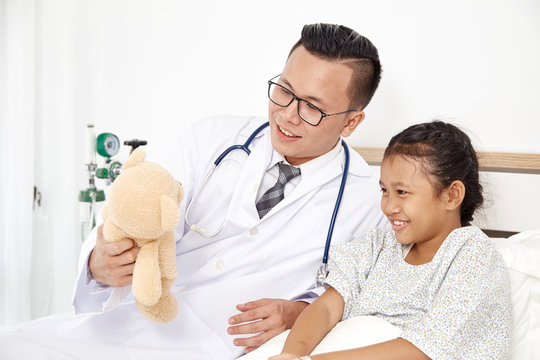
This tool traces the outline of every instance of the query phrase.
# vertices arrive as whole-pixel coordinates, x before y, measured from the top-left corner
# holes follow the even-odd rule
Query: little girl
[[[380,185],[382,193],[381,208],[391,223],[392,229],[376,229],[367,233],[363,239],[337,245],[332,251],[330,258],[330,272],[326,282],[327,291],[300,315],[289,334],[281,354],[270,360],[314,359],[504,359],[509,345],[511,318],[510,290],[507,271],[503,261],[486,236],[479,228],[470,225],[475,211],[483,202],[476,154],[467,135],[451,124],[436,121],[412,126],[392,138],[385,152],[381,167]],[[396,339],[360,348],[323,354],[308,356],[315,347],[340,320],[362,315],[375,315],[402,329],[401,335]]]

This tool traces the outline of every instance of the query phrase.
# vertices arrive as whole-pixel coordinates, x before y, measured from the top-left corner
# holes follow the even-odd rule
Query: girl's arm
[[[305,355],[309,355],[317,345],[342,318],[345,304],[341,295],[334,288],[329,287],[319,298],[307,307],[304,310],[299,316],[293,326],[287,338],[281,355],[270,358],[270,360],[293,359],[298,356]]]
[[[430,360],[430,358],[412,344],[409,342],[401,338],[397,338],[392,340],[364,347],[355,349],[341,351],[315,355],[311,356],[312,360],[348,360],[352,359],[387,360],[393,359],[408,360]]]
[[[332,286],[317,300],[304,309],[294,324],[288,336],[281,354],[268,360],[292,360],[304,355],[309,355],[320,342],[342,318],[345,304],[342,296]],[[381,360],[391,359],[414,360],[430,360],[430,358],[408,341],[400,338],[360,348],[310,356],[314,360],[341,360],[358,359]]]

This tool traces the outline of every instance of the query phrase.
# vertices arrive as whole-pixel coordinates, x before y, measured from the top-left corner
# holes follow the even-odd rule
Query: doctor
[[[106,328],[108,342],[120,342],[129,359],[149,356],[153,358],[232,359],[255,348],[292,325],[299,313],[322,290],[314,287],[314,276],[321,261],[328,227],[342,178],[345,156],[341,139],[349,136],[365,118],[364,110],[379,84],[380,66],[377,50],[368,39],[345,27],[337,25],[317,24],[304,26],[301,39],[293,46],[282,73],[269,81],[269,119],[224,117],[209,119],[196,123],[189,132],[167,146],[159,153],[149,155],[149,160],[160,163],[183,184],[185,195],[181,208],[182,217],[176,230],[178,276],[173,290],[179,301],[179,314],[173,322],[165,325],[152,324],[135,311],[130,293],[131,275],[138,250],[130,239],[110,244],[104,241],[100,228],[87,241],[81,255],[81,266],[73,302],[76,313],[102,313],[85,317],[86,330],[76,330],[90,342],[93,337],[91,327],[101,336],[100,327]],[[378,185],[365,161],[355,152],[351,151],[347,181],[333,233],[332,244],[350,240],[372,227],[385,223],[378,205],[380,200]],[[256,135],[249,146],[250,156],[242,151],[232,151],[222,162],[199,193],[195,196],[217,157],[230,145],[243,143],[261,125],[268,121],[270,125]],[[287,178],[283,199],[270,208],[259,200],[276,184],[278,177]],[[189,206],[189,218],[184,217]]]

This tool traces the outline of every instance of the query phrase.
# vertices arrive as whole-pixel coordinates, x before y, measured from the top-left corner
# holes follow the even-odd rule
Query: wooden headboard
[[[536,174],[540,174],[540,154],[516,153],[482,152],[478,152],[477,154],[481,171]],[[380,165],[384,152],[384,148],[354,147],[354,150],[361,154],[369,165]]]
[[[507,173],[528,174],[540,174],[540,154],[520,153],[481,152],[477,152],[478,156],[480,171],[489,172]],[[358,147],[352,148],[359,153],[365,159],[368,164],[377,166],[381,164],[382,159],[384,152],[384,148]],[[483,229],[486,234],[491,237],[507,237],[516,233],[513,231],[506,231]]]

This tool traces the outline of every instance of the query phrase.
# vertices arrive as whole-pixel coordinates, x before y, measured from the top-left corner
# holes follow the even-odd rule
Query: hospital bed
[[[540,359],[540,224],[538,206],[540,206],[540,154],[479,152],[478,156],[482,181],[487,194],[488,207],[482,217],[477,223],[492,240],[496,248],[504,259],[508,268],[511,286],[512,308],[512,334],[508,359],[513,360]],[[400,330],[388,323],[375,317],[359,317],[340,322],[317,347],[312,354],[347,349],[367,345],[388,340],[399,336]],[[240,358],[244,360],[265,360],[270,356],[280,352],[288,332],[277,336],[257,350]],[[355,148],[377,172],[382,159],[384,148],[363,148]],[[508,221],[510,212],[514,214],[512,220]]]
[[[509,359],[514,360],[540,359],[540,223],[538,219],[540,199],[540,154],[519,154],[479,153],[480,164],[484,181],[488,191],[494,192],[493,205],[488,208],[482,223],[478,224],[489,235],[508,266],[511,284],[513,309],[512,335]],[[387,340],[399,336],[400,330],[379,319],[371,317],[361,317],[347,320],[338,324],[330,334],[319,344],[314,353],[331,351],[356,347]],[[270,356],[279,353],[287,333],[283,333],[270,341],[259,349],[241,358],[243,360],[265,360]],[[31,337],[36,341],[24,342],[25,350],[34,353],[33,357],[20,356],[17,358],[48,359],[64,359],[73,358],[56,352],[53,357],[43,353],[44,345]],[[377,172],[382,158],[383,149],[355,148]],[[57,318],[58,326],[72,317],[67,314]],[[99,350],[109,350],[110,345],[103,343]],[[88,358],[93,353],[94,349],[85,349]],[[514,214],[521,214],[519,218],[508,216],[509,212]],[[493,182],[497,185],[494,189],[487,186]],[[17,342],[10,345],[22,350]],[[2,344],[0,344],[0,359],[2,359]],[[63,339],[67,342],[73,343],[72,339]]]

